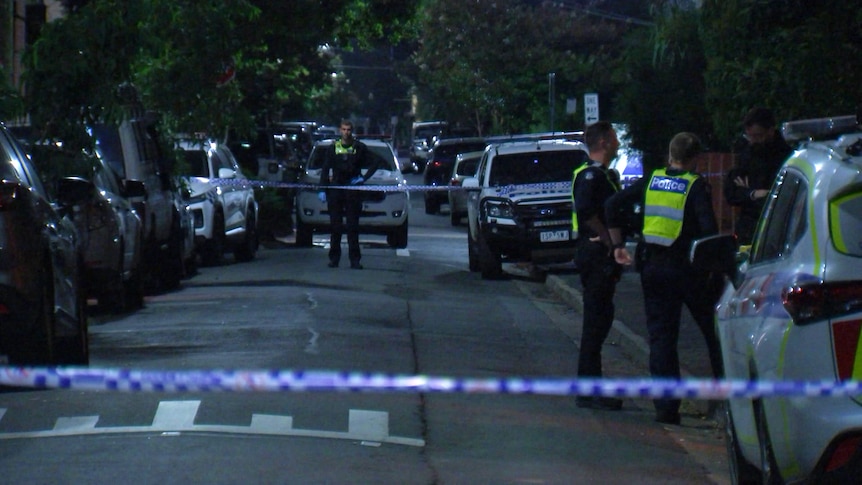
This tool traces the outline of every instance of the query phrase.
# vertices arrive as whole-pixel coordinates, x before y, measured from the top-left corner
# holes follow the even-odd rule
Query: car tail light
[[[455,178],[451,178],[453,179],[450,179],[450,185],[455,186],[460,186],[462,182]]]
[[[816,321],[838,317],[862,311],[862,282],[858,281],[835,283],[818,283],[798,285],[787,288],[783,291],[782,300],[784,306],[796,324],[802,325]]]
[[[832,324],[832,335],[837,375],[839,380],[845,380],[854,378],[854,369],[859,348],[859,344],[860,330],[862,330],[862,320],[856,319],[836,322]],[[858,372],[862,375],[862,367]]]
[[[21,198],[21,187],[19,183],[5,182],[0,184],[0,210],[5,210],[11,208]]]
[[[442,162],[434,160],[431,165],[434,167],[438,167],[442,166]]]

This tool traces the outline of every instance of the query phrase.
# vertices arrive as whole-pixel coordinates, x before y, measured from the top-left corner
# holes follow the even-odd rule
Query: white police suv
[[[468,191],[468,254],[470,271],[480,271],[483,279],[502,277],[502,262],[558,263],[571,261],[574,255],[575,241],[572,237],[571,224],[571,183],[574,169],[590,157],[583,142],[549,139],[536,139],[491,144],[485,149],[475,176],[464,179],[462,186]]]
[[[803,397],[789,395],[777,387],[761,399],[733,398],[727,402],[727,441],[733,482],[777,483],[796,482],[858,483],[862,474],[862,395],[828,396],[841,382],[862,379],[862,134],[854,116],[787,123],[782,129],[788,141],[801,141],[798,148],[783,165],[771,190],[748,257],[726,289],[717,306],[716,321],[726,379],[757,381],[768,390],[771,382],[801,383],[808,380],[820,383],[826,396]]]

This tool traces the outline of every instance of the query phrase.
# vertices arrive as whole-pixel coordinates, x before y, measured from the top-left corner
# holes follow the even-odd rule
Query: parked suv
[[[195,232],[195,245],[204,265],[221,265],[226,250],[232,250],[236,259],[241,262],[253,260],[258,248],[258,234],[257,230],[258,206],[252,184],[243,174],[232,152],[225,146],[212,141],[183,141],[178,144],[187,170],[184,177],[190,192],[189,207],[193,217]]]
[[[186,239],[182,228],[181,201],[177,200],[180,196],[171,173],[171,163],[165,148],[161,143],[157,128],[157,118],[151,115],[141,115],[124,120],[118,125],[98,124],[92,127],[91,132],[96,142],[96,149],[112,169],[122,180],[137,180],[143,182],[146,190],[146,196],[131,198],[135,210],[141,219],[143,232],[144,264],[146,280],[152,283],[158,281],[165,288],[175,288],[186,274],[185,259],[186,250],[184,246]]]
[[[463,187],[468,190],[468,257],[470,271],[480,271],[484,279],[501,277],[503,258],[507,261],[527,261],[535,263],[557,263],[571,261],[574,256],[574,241],[571,236],[571,183],[574,169],[589,158],[588,150],[582,142],[556,140],[514,142],[489,145],[485,150],[475,176],[464,179]]]
[[[836,385],[861,379],[862,339],[862,231],[862,134],[854,116],[784,123],[783,132],[787,141],[804,140],[779,171],[758,224],[748,258],[733,275],[716,307],[716,326],[726,378],[736,382],[761,382],[764,388],[780,390],[779,382],[810,382]],[[862,395],[826,394],[828,388],[803,398],[779,393],[758,398],[731,398],[726,407],[726,438],[733,483],[858,483],[862,467]],[[699,240],[694,249],[695,265],[716,261],[713,251],[702,251],[713,243]]]
[[[449,184],[457,154],[484,150],[487,144],[483,138],[471,137],[469,138],[456,138],[440,139],[435,141],[428,153],[423,175],[424,185],[429,186],[445,186]],[[448,196],[446,191],[439,191],[429,190],[424,192],[425,206],[425,213],[430,214],[439,214],[441,203],[448,203]]]
[[[409,195],[406,189],[406,182],[401,172],[395,152],[388,142],[376,139],[362,139],[368,148],[370,163],[377,163],[378,169],[364,185],[369,186],[380,185],[398,188],[392,191],[374,190],[365,191],[359,221],[360,233],[385,234],[389,245],[394,248],[403,248],[407,246],[408,234]],[[328,232],[330,227],[329,213],[327,205],[318,199],[318,189],[302,189],[297,196],[297,219],[296,244],[300,246],[311,246],[313,232]],[[331,147],[334,140],[325,140],[317,143],[313,150],[301,183],[315,186],[319,184],[321,172],[326,150]]]

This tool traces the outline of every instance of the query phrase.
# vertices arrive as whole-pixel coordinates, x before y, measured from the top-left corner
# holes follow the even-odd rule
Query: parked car
[[[462,183],[465,178],[475,176],[479,161],[484,151],[475,151],[459,154],[457,156],[452,171],[452,175],[449,182],[450,187],[454,189],[461,188]],[[454,227],[459,224],[462,217],[467,216],[467,192],[464,190],[450,190],[448,193],[448,202],[450,209],[450,217],[451,223]]]
[[[101,156],[123,181],[136,180],[143,182],[146,189],[146,196],[132,198],[133,205],[143,224],[144,244],[145,278],[148,288],[175,289],[187,272],[184,259],[188,249],[184,247],[185,237],[182,229],[181,202],[177,200],[179,192],[175,182],[169,149],[159,135],[158,117],[151,113],[126,119],[118,124],[95,124],[90,131],[96,142],[96,149]]]
[[[363,139],[373,160],[369,163],[378,164],[378,169],[365,185],[377,185],[403,187],[403,190],[387,191],[365,191],[362,211],[360,215],[360,233],[385,234],[389,245],[394,248],[405,248],[408,242],[409,194],[406,189],[406,182],[400,170],[396,154],[388,142],[377,139]],[[313,232],[329,232],[330,226],[328,206],[318,199],[317,189],[302,189],[297,196],[297,221],[296,244],[300,246],[312,246]],[[301,183],[313,185],[318,185],[326,151],[335,140],[325,140],[317,143],[314,148]]]
[[[70,151],[62,148],[62,143],[41,142],[30,146],[30,151],[34,164],[39,168],[44,182],[50,193],[62,177],[81,177],[93,183],[94,189],[91,195],[80,204],[73,205],[69,215],[75,224],[83,246],[84,264],[83,284],[87,297],[95,298],[102,309],[117,313],[142,307],[144,299],[143,272],[143,236],[142,223],[131,202],[131,197],[143,197],[147,194],[143,183],[135,180],[121,181],[98,153],[81,150]]]
[[[413,122],[412,127],[412,143],[409,149],[410,160],[415,166],[417,171],[424,171],[427,161],[427,153],[435,140],[447,135],[449,126],[447,121],[425,121],[423,122]]]
[[[770,192],[747,260],[741,264],[717,304],[716,323],[726,379],[751,381],[813,381],[825,383],[859,379],[862,326],[862,248],[859,222],[862,217],[862,138],[854,116],[784,124],[785,137],[806,140],[784,163]],[[769,395],[759,398],[732,398],[726,404],[726,440],[734,483],[856,483],[862,475],[862,396],[820,397],[809,398]],[[716,261],[707,250],[713,243],[700,241],[693,249],[694,263]]]
[[[89,354],[86,303],[82,284],[83,268],[83,255],[77,230],[68,215],[73,206],[91,197],[94,189],[91,182],[78,178],[63,179],[58,186],[58,198],[53,202],[40,179],[36,169],[22,147],[0,122],[0,262],[0,341],[0,356],[12,364],[27,365],[86,365],[89,361]]]
[[[429,150],[423,174],[423,183],[427,186],[444,186],[449,184],[456,156],[460,153],[472,152],[484,150],[487,144],[483,138],[475,137],[468,138],[450,138],[438,139]],[[436,191],[430,190],[424,192],[426,214],[439,214],[441,204],[448,201],[448,197],[445,191]]]
[[[491,279],[501,277],[503,260],[510,262],[553,263],[569,262],[574,258],[575,242],[571,236],[571,216],[572,212],[571,183],[574,169],[589,159],[589,152],[582,142],[558,140],[539,140],[514,142],[489,145],[484,152],[475,176],[465,178],[462,186],[470,191],[468,198],[468,258],[470,271],[480,271],[483,279]]]
[[[236,260],[242,262],[254,259],[259,245],[257,227],[259,211],[252,184],[243,174],[231,151],[225,145],[210,141],[193,140],[177,143],[188,171],[184,177],[190,192],[189,206],[193,219],[195,231],[195,246],[205,266],[222,264],[225,251],[233,251]]]

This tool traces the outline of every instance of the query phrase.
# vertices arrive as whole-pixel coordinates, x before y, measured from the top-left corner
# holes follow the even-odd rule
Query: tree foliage
[[[39,40],[24,55],[27,110],[34,125],[60,133],[95,119],[114,119],[123,115],[124,100],[118,97],[117,87],[124,84],[135,85],[146,108],[161,111],[171,130],[183,132],[206,132],[219,137],[232,128],[248,129],[255,124],[280,119],[284,110],[302,107],[305,94],[329,81],[328,60],[320,57],[318,47],[326,43],[346,45],[351,37],[358,36],[360,45],[382,38],[396,38],[402,34],[411,17],[410,3],[386,0],[352,0],[271,2],[262,0],[226,0],[222,2],[178,2],[167,0],[91,0],[76,6],[74,13],[46,25]]]
[[[618,40],[627,25],[587,16],[579,11],[567,11],[551,3],[526,2],[517,0],[437,0],[425,2],[419,13],[420,44],[416,56],[419,83],[424,94],[419,117],[432,118],[444,115],[450,120],[466,122],[481,130],[493,132],[514,132],[549,127],[549,73],[553,73],[561,107],[566,97],[588,90],[604,91],[612,82],[611,60],[617,52]],[[573,128],[577,121],[572,117],[554,125]]]
[[[768,106],[774,110],[779,120],[852,114],[862,98],[862,86],[855,78],[862,64],[862,12],[854,2],[801,0],[706,0],[702,8],[702,37],[707,64],[705,101],[718,137],[730,143],[734,134],[739,132],[741,118],[748,109],[757,105]]]

